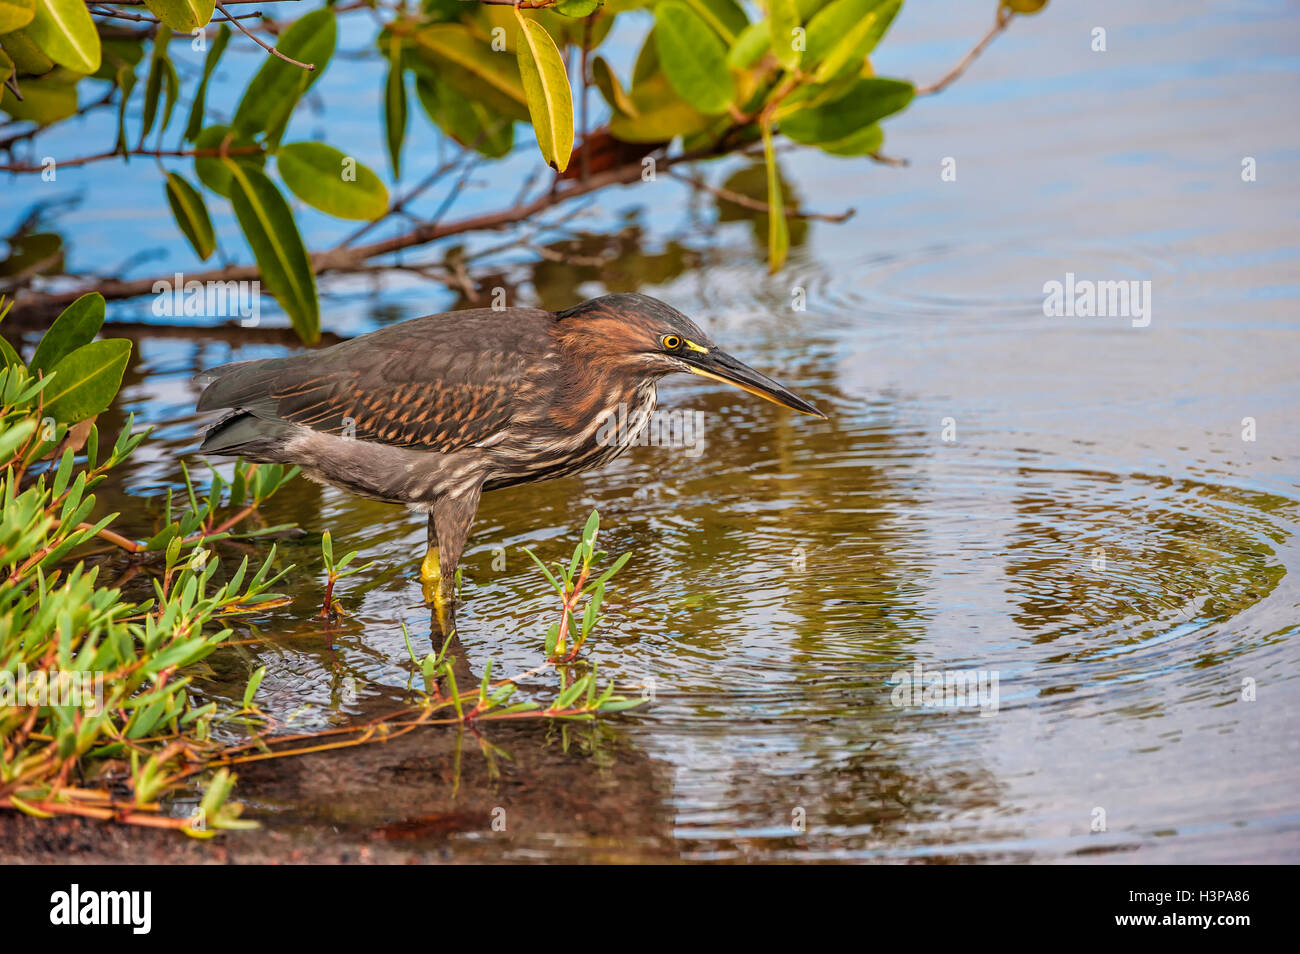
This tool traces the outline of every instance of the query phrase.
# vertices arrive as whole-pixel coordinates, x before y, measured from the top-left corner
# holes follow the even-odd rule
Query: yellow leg
[[[420,576],[424,595],[427,602],[436,602],[441,595],[441,569],[438,549],[430,546],[421,565]]]
[[[448,617],[447,610],[453,595],[444,591],[438,549],[430,546],[422,563],[420,575],[425,601],[433,605],[437,614],[439,622],[443,627],[445,633]]]
[[[427,552],[421,566],[421,580],[428,581],[440,579],[440,566],[439,553],[437,547],[430,547]]]

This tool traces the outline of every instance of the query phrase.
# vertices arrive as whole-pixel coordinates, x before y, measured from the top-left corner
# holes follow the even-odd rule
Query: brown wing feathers
[[[450,452],[488,438],[511,422],[513,397],[527,372],[527,354],[548,346],[547,328],[555,321],[549,313],[533,309],[513,309],[496,313],[484,309],[416,319],[311,354],[230,365],[208,373],[212,381],[199,400],[199,409],[235,408],[270,424],[287,421],[325,433],[354,436],[358,440]]]
[[[340,435],[350,432],[355,439],[408,447],[422,447],[443,452],[453,451],[491,435],[510,421],[508,393],[500,387],[436,381],[408,382],[395,385],[368,381],[362,373],[319,375],[272,388],[270,396],[276,400],[276,413],[282,418],[325,433]]]

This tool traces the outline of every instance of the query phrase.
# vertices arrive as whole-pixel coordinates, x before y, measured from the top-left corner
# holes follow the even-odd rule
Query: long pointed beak
[[[784,407],[823,419],[828,418],[812,404],[796,395],[779,383],[724,352],[714,349],[705,352],[682,355],[683,359],[693,373],[729,384]]]

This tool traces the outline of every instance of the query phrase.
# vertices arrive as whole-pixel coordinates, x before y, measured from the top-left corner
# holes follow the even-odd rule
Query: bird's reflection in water
[[[530,857],[541,851],[575,860],[603,857],[609,860],[669,856],[673,850],[670,767],[631,744],[624,728],[611,721],[568,723],[526,719],[501,722],[477,720],[459,725],[437,725],[385,741],[294,758],[254,762],[241,769],[241,790],[253,795],[260,810],[274,812],[276,831],[310,842],[311,858],[350,857],[358,850],[369,860]],[[344,618],[327,633],[318,663],[329,666],[331,703],[344,701],[349,680],[360,680],[357,652],[366,652],[362,627]],[[458,691],[479,685],[483,674],[473,646],[455,632],[444,635],[431,608],[427,634],[410,633],[412,648],[446,656]],[[359,703],[363,719],[393,708],[401,695],[390,687]],[[444,697],[450,690],[450,679],[438,686]]]

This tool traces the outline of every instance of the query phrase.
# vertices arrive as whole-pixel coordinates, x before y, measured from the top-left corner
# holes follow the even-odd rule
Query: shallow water
[[[605,678],[655,688],[654,704],[563,737],[545,726],[484,730],[514,758],[491,780],[475,743],[465,746],[458,782],[441,749],[424,765],[414,742],[396,764],[380,745],[354,751],[347,781],[302,783],[296,797],[259,797],[255,777],[242,793],[259,818],[306,841],[327,832],[445,858],[738,860],[933,859],[1243,861],[1300,860],[1296,714],[1300,693],[1300,458],[1296,132],[1300,22],[1284,4],[1250,3],[1237,10],[1114,3],[1052,7],[1013,26],[959,83],[888,124],[886,152],[912,160],[903,170],[791,153],[785,171],[807,209],[858,209],[848,224],[811,223],[776,278],[757,263],[751,222],[712,223],[713,205],[668,182],[610,194],[600,212],[647,207],[609,270],[548,264],[508,271],[521,296],[555,308],[606,289],[653,293],[698,319],[722,345],[820,405],[830,422],[805,419],[722,386],[668,378],[659,406],[703,412],[705,448],[638,447],[603,471],[486,496],[466,559],[460,650],[474,677],[535,666],[552,606],[522,546],[559,558],[593,507],[603,514],[602,547],[635,554],[606,599],[607,626],[590,653]],[[264,664],[263,708],[308,729],[385,711],[405,698],[411,675],[400,623],[425,647],[430,628],[414,577],[425,528],[410,514],[299,481],[265,507],[268,522],[295,521],[312,535],[284,542],[294,604],[261,615],[215,658],[200,691],[236,701],[250,672]],[[130,529],[146,533],[138,499],[179,483],[179,456],[195,448],[192,373],[227,360],[278,353],[274,345],[142,334],[111,428],[130,410],[160,426],[110,500]],[[908,6],[876,68],[926,80],[944,72],[986,27],[984,13],[956,3]],[[456,304],[440,288],[402,278],[378,288],[352,280],[327,287],[326,326],[345,334]],[[1152,282],[1151,319],[1043,317],[1043,284],[1078,277]],[[997,707],[907,708],[894,705],[897,672],[996,673]],[[350,616],[328,641],[316,621],[319,530],[376,565],[340,588]],[[499,805],[514,813],[508,835],[489,832],[479,809]],[[146,303],[113,305],[114,320],[149,320]],[[1108,52],[1089,51],[1092,28],[1107,27]],[[1242,182],[1242,157],[1257,159],[1258,181]],[[957,181],[940,180],[943,158],[956,159]]]

